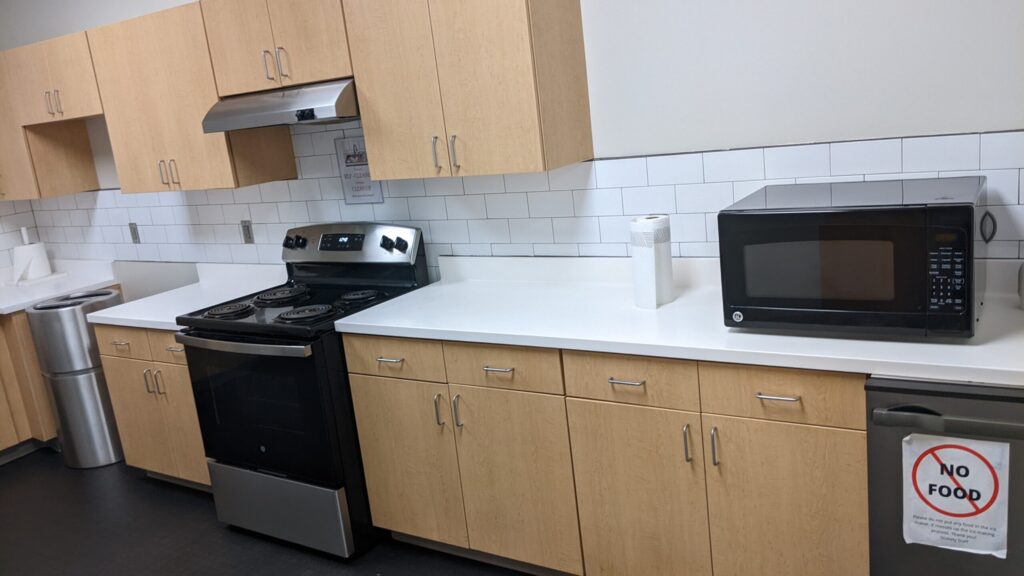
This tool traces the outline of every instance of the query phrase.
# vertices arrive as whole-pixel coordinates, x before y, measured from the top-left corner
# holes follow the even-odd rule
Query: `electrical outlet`
[[[255,244],[252,225],[252,220],[242,220],[240,223],[242,232],[243,242],[246,244]]]
[[[137,223],[132,222],[128,225],[131,238],[133,244],[141,244],[141,241]]]

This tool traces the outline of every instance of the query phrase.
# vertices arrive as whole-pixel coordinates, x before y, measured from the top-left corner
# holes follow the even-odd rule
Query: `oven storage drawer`
[[[344,334],[342,340],[349,372],[376,376],[439,382],[447,382],[442,344],[438,341],[362,335]]]
[[[556,349],[448,342],[443,344],[449,383],[555,394],[564,394],[560,351]]]
[[[661,358],[564,350],[563,354],[566,394],[569,396],[698,412],[700,409],[697,362],[692,361]]]
[[[702,412],[716,414],[862,430],[866,428],[864,408],[865,394],[864,390],[865,376],[857,374],[700,362],[699,367]]]

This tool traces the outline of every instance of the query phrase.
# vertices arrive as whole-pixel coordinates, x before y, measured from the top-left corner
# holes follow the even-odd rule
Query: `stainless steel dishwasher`
[[[867,385],[869,492],[871,576],[926,574],[933,576],[1018,576],[1024,573],[1024,389],[952,383],[911,381],[871,378]],[[1008,482],[994,490],[992,496],[1008,497],[1005,558],[906,542],[904,534],[904,500],[933,498],[939,516],[948,513],[948,526],[974,514],[969,507],[964,514],[951,513],[937,500],[940,493],[955,501],[957,494],[964,496],[972,492],[969,484],[960,487],[952,467],[938,458],[930,464],[939,468],[943,483],[918,486],[916,465],[906,469],[904,440],[912,435],[926,435],[952,439],[939,447],[959,448],[972,442],[1008,444],[1008,462],[1002,470]],[[977,512],[989,496],[979,496]],[[974,502],[969,495],[956,505]],[[911,480],[912,492],[904,485]],[[983,475],[989,472],[984,466],[980,466]],[[965,468],[960,475],[968,476]]]
[[[27,314],[43,375],[51,390],[58,422],[58,439],[66,464],[73,468],[91,468],[108,465],[123,460],[123,455],[93,329],[85,319],[88,313],[120,304],[124,301],[119,290],[106,289],[67,295],[29,307]]]

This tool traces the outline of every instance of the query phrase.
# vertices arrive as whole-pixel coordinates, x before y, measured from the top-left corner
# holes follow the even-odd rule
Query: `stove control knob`
[[[396,245],[395,241],[388,237],[389,236],[383,235],[380,242],[380,246],[387,251],[390,252],[394,249]]]
[[[283,247],[287,249],[291,249],[295,248],[295,239],[291,236],[286,236],[283,242]]]
[[[409,247],[408,242],[404,238],[398,237],[395,241],[394,246],[398,251],[402,253],[406,253]]]
[[[308,239],[300,235],[296,235],[294,239],[295,249],[305,249],[308,244]]]

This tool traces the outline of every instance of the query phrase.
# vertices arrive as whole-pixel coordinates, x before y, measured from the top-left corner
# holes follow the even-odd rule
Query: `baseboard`
[[[45,448],[52,448],[50,443],[32,439],[26,441],[4,450],[0,452],[0,466],[2,466],[36,451]]]
[[[391,532],[392,538],[397,541],[489,564],[537,576],[569,576],[571,574],[509,559],[482,552],[462,548],[396,532]]]

